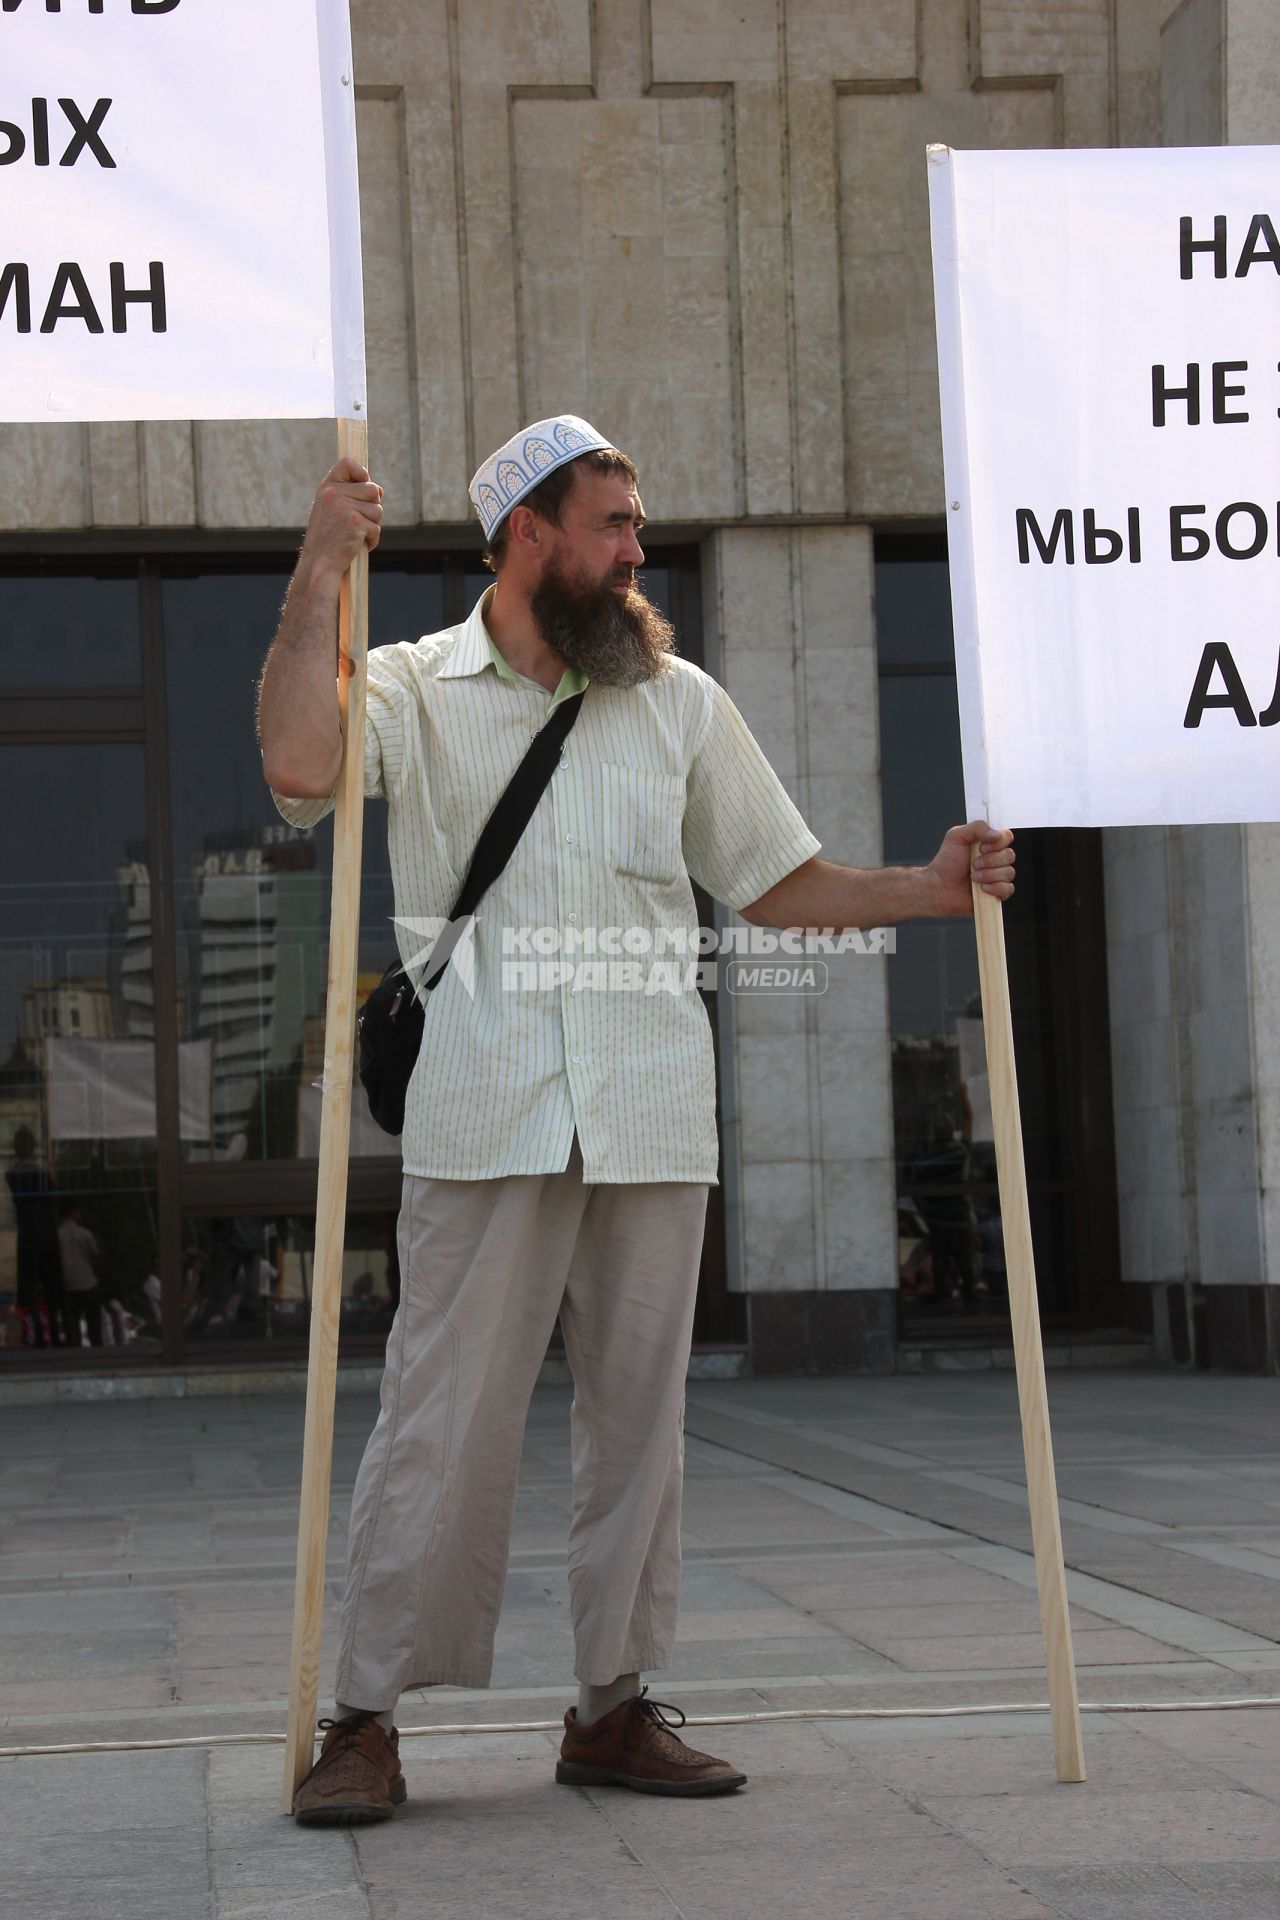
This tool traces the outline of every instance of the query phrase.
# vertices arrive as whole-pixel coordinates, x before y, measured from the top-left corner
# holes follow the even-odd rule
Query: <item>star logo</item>
[[[469,915],[455,922],[439,917],[407,916],[392,915],[393,924],[418,944],[405,958],[404,965],[414,981],[418,999],[424,999],[421,982],[432,960],[437,971],[443,961],[455,973],[469,998],[475,999],[475,916]]]

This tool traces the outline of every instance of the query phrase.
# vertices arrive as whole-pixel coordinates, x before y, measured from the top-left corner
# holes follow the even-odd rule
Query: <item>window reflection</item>
[[[93,744],[8,748],[0,761],[0,802],[11,825],[0,892],[0,1148],[7,1160],[0,1197],[0,1329],[5,1347],[27,1349],[133,1344],[144,1330],[145,1285],[155,1254],[156,1125],[150,886],[142,748]],[[193,1127],[207,1137],[208,1123],[194,1094],[186,1107]],[[200,1081],[200,1060],[185,1061],[189,1086]]]
[[[89,572],[45,575],[0,573],[0,680],[10,686],[55,688],[136,685],[142,680],[137,570],[121,574]]]
[[[183,1316],[187,1341],[248,1343],[303,1339],[308,1335],[315,1254],[315,1221],[308,1216],[224,1216],[191,1219],[185,1223],[182,1286]],[[344,1243],[340,1338],[386,1338],[399,1301],[400,1281],[394,1210],[348,1216]]]
[[[301,831],[281,821],[262,777],[251,697],[288,582],[280,572],[208,574],[164,581],[163,595],[171,734],[175,892],[182,1034],[208,1060],[210,1120],[203,1148],[185,1140],[187,1155],[234,1162],[314,1157],[318,1147],[318,1081],[322,1069],[333,824]],[[361,996],[374,984],[393,953],[392,894],[381,808],[367,811],[362,877],[359,961]],[[412,637],[438,624],[441,589],[438,575],[371,575],[371,641]],[[370,1125],[361,1097],[353,1103],[352,1155],[395,1153],[394,1143]]]

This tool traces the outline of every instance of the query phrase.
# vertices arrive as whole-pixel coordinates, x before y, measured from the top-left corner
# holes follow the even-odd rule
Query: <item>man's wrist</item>
[[[914,918],[933,918],[946,917],[951,911],[945,903],[943,882],[931,864],[920,868],[908,869],[914,880],[917,903]]]
[[[298,601],[304,606],[322,605],[330,600],[336,605],[341,583],[346,571],[341,563],[322,553],[309,552],[304,546],[294,570],[289,597]]]

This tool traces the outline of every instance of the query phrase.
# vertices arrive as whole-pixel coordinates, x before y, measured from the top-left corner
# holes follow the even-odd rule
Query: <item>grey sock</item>
[[[642,1688],[638,1672],[619,1676],[609,1684],[596,1686],[581,1682],[577,1711],[577,1722],[583,1726],[591,1725],[625,1700],[638,1695]]]
[[[375,1717],[378,1723],[388,1734],[393,1730],[395,1721],[395,1708],[389,1710],[376,1712]],[[340,1718],[359,1712],[368,1711],[349,1704],[338,1702],[335,1707],[335,1717]]]

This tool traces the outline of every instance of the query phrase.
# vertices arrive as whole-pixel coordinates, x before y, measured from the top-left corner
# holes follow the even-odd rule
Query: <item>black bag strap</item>
[[[503,871],[518,844],[561,757],[562,748],[581,707],[585,692],[578,692],[560,703],[532,742],[481,831],[463,884],[446,924],[433,949],[424,973],[421,991],[430,992],[442,977],[455,947],[485,893]]]

